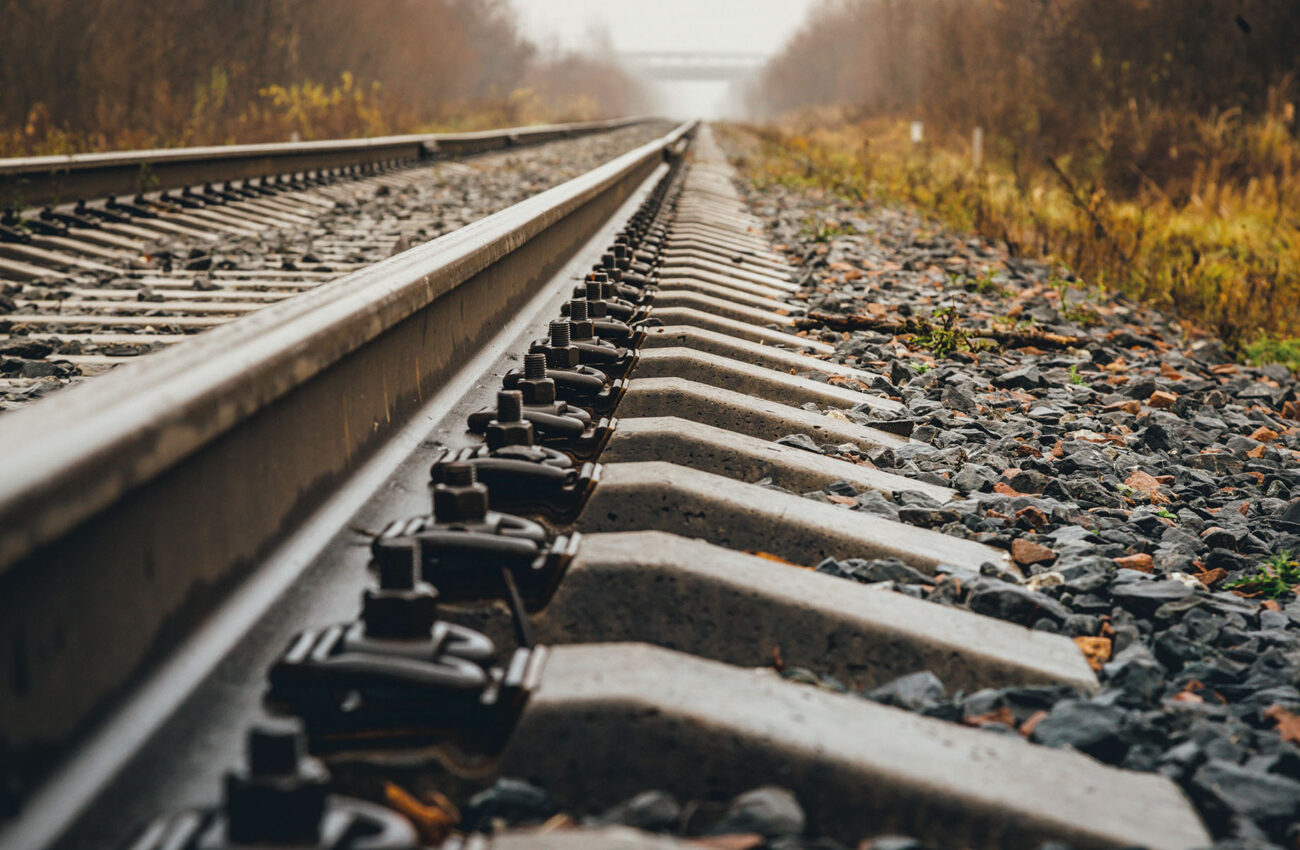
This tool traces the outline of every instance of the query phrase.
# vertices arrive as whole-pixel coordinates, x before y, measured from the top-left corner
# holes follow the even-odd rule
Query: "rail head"
[[[440,153],[458,155],[614,130],[655,120],[644,116],[599,121],[514,127],[462,133],[439,133],[299,142],[192,147],[0,159],[0,209],[69,203],[77,200],[180,188],[204,183],[264,178],[303,172],[419,159]]]
[[[59,537],[124,494],[158,476],[240,422],[244,421],[519,247],[647,163],[671,154],[695,125],[692,121],[583,175],[454,232],[291,299],[270,306],[43,401],[0,418],[0,445],[25,447],[6,461],[6,473],[0,480],[0,576],[16,562]]]

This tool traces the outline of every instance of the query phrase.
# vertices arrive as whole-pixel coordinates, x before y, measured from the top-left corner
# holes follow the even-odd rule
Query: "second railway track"
[[[827,558],[889,558],[938,584],[986,577],[1019,587],[1022,570],[1004,549],[795,495],[835,484],[926,505],[958,499],[950,487],[860,464],[867,451],[915,446],[900,402],[869,392],[877,374],[828,361],[833,345],[796,332],[797,280],[731,185],[733,175],[708,131],[686,126],[498,214],[0,420],[0,443],[30,447],[0,487],[0,608],[14,640],[4,658],[6,747],[34,783],[43,752],[69,754],[9,827],[14,846],[115,846],[144,824],[137,850],[256,844],[402,849],[433,841],[428,801],[466,802],[501,777],[527,778],[571,814],[592,815],[651,787],[714,803],[765,785],[783,785],[804,804],[800,830],[846,843],[902,831],[940,847],[1202,847],[1210,838],[1180,787],[1162,775],[1109,768],[1085,756],[783,679],[766,667],[792,665],[863,690],[927,669],[967,692],[1014,685],[1096,691],[1097,675],[1070,639],[807,570]],[[537,848],[688,847],[689,838],[651,838],[598,828],[451,837],[446,847]],[[835,457],[809,453],[785,444],[792,433],[841,447]],[[221,784],[248,741],[250,767]],[[428,804],[395,808],[394,787]],[[294,750],[304,742],[332,776]]]
[[[0,405],[16,407],[146,353],[304,291],[457,228],[577,174],[655,135],[652,121],[638,120],[390,139],[35,158],[0,162],[0,198],[44,201],[48,206],[10,213],[0,225]],[[91,193],[112,190],[129,193],[126,198],[97,198]]]

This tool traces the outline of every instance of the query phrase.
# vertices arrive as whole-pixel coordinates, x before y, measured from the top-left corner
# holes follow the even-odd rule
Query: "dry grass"
[[[760,133],[763,142],[745,164],[757,181],[825,189],[855,200],[872,199],[908,203],[951,226],[1004,241],[1011,252],[1037,256],[1063,265],[1091,287],[1117,291],[1160,306],[1221,335],[1242,358],[1300,364],[1300,144],[1289,129],[1295,115],[1280,95],[1266,114],[1249,120],[1232,111],[1207,120],[1191,116],[1111,117],[1110,135],[1072,155],[1034,159],[993,141],[983,169],[973,169],[968,139],[950,138],[913,148],[904,122],[894,120],[852,121],[829,109]],[[1178,176],[1142,174],[1136,185],[1112,186],[1143,146],[1154,148],[1175,124],[1184,148],[1175,154]]]
[[[125,126],[108,123],[92,132],[78,132],[51,125],[40,107],[35,108],[22,128],[0,129],[0,157],[66,154],[110,150],[162,148],[192,145],[229,144],[367,137],[406,133],[469,131],[540,123],[594,120],[604,117],[600,103],[584,95],[555,96],[529,88],[517,89],[505,96],[460,103],[434,117],[420,116],[387,98],[381,83],[362,83],[345,71],[337,83],[325,84],[310,81],[286,86],[272,85],[260,89],[254,101],[232,112],[218,81],[198,92],[189,111],[178,120],[161,121],[151,126]]]

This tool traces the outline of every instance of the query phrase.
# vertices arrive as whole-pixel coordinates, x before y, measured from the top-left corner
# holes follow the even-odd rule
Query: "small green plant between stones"
[[[1269,562],[1261,566],[1254,572],[1223,586],[1228,589],[1248,592],[1254,595],[1262,595],[1270,599],[1275,599],[1293,591],[1300,583],[1300,561],[1296,560],[1291,550],[1285,550],[1271,557]]]

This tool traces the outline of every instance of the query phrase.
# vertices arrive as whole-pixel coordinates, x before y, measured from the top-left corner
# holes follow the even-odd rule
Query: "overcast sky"
[[[595,30],[605,29],[617,50],[661,50],[775,52],[798,27],[817,0],[511,0],[520,13],[526,34],[544,48],[555,44],[564,49],[579,49],[589,46],[588,34]]]
[[[524,31],[543,51],[591,50],[597,48],[596,39],[607,38],[616,51],[662,51],[774,53],[798,30],[808,13],[821,0],[510,0],[519,13]],[[676,117],[733,117],[741,114],[737,92],[726,83],[691,81],[652,84],[659,112]]]

